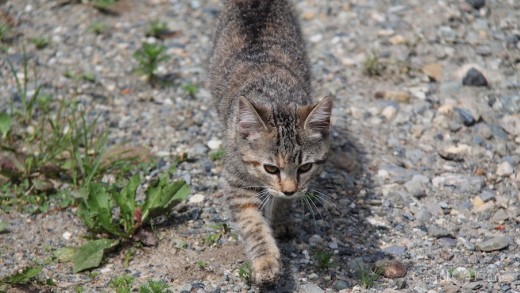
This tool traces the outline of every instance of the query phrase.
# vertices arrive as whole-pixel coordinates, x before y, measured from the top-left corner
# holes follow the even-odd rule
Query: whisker
[[[313,216],[315,227],[315,234],[318,234],[317,223],[315,214],[313,209],[309,202],[309,199],[308,199],[304,197],[303,197],[305,201],[309,207],[310,210]]]

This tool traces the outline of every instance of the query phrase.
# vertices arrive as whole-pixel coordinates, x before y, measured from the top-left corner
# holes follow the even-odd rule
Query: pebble
[[[222,144],[222,141],[217,139],[210,139],[212,140],[208,141],[207,146],[212,150],[216,150],[220,148]]]
[[[334,241],[330,242],[329,242],[328,246],[330,247],[328,248],[335,250],[339,248],[338,243]]]
[[[393,120],[397,114],[397,109],[393,106],[386,106],[381,113],[381,115],[385,117],[388,120]]]
[[[474,68],[470,68],[466,74],[463,79],[462,84],[466,86],[474,86],[479,87],[488,86],[488,82],[487,80],[481,72]]]
[[[455,113],[457,113],[460,120],[465,126],[469,127],[474,125],[477,121],[473,116],[468,110],[462,108],[454,107],[453,109]]]
[[[520,136],[520,114],[517,114],[513,115],[507,115],[503,117],[500,121],[500,123],[503,129],[508,133],[515,136]]]
[[[421,198],[425,196],[426,196],[426,192],[424,184],[421,181],[412,179],[412,180],[409,181],[405,183],[405,187],[408,192],[413,196],[417,198]]]
[[[432,63],[425,65],[422,69],[423,73],[427,75],[432,81],[438,81],[441,79],[442,75],[442,69],[440,64],[436,63]]]
[[[496,173],[499,176],[506,177],[512,175],[514,171],[513,166],[507,161],[505,161],[498,165]]]
[[[402,103],[407,103],[410,101],[411,95],[409,92],[401,91],[390,91],[386,90],[388,91],[376,92],[374,97],[378,98],[382,98],[388,100],[390,100]]]
[[[65,240],[70,240],[72,235],[72,233],[67,231],[63,233],[62,236]]]
[[[432,225],[428,227],[428,234],[433,237],[438,238],[446,237],[451,236],[451,234],[447,229],[440,227],[436,225]]]
[[[392,279],[397,278],[401,278],[405,276],[407,272],[407,266],[396,260],[392,260],[384,259],[378,261],[374,264],[374,268],[375,266],[377,272],[378,272],[385,277],[388,278]]]
[[[340,290],[347,289],[349,286],[347,282],[343,280],[339,280],[335,283],[334,288],[339,291]]]
[[[193,195],[189,198],[189,202],[192,203],[200,203],[204,201],[205,200],[205,196],[203,194],[199,193]]]
[[[501,223],[509,219],[509,217],[507,213],[506,213],[504,209],[500,209],[494,213],[490,220],[491,222],[496,223]]]
[[[311,273],[308,277],[309,280],[316,280],[320,277],[315,273]]]
[[[487,239],[477,244],[477,246],[481,251],[488,252],[501,250],[506,248],[510,245],[511,241],[511,238],[504,236],[496,236]]]
[[[441,148],[438,152],[441,157],[446,160],[454,161],[459,162],[464,161],[464,159],[472,148],[468,145],[464,144],[459,144],[457,145],[448,145]]]
[[[308,293],[324,293],[324,291],[319,287],[313,284],[304,284],[300,286],[300,288],[301,292]]]
[[[383,252],[387,254],[395,255],[399,256],[404,254],[406,252],[407,248],[406,246],[390,246],[382,249]]]

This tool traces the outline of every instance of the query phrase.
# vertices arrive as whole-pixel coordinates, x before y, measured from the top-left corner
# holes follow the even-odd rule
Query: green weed
[[[7,39],[10,32],[10,28],[8,24],[4,23],[0,23],[0,42],[2,42],[6,40]]]
[[[187,184],[182,180],[171,182],[169,174],[163,173],[156,181],[151,183],[145,193],[145,201],[141,204],[136,201],[136,193],[142,178],[137,174],[133,176],[126,182],[108,185],[92,182],[80,190],[82,201],[78,208],[78,215],[92,233],[107,235],[115,240],[101,239],[90,241],[78,249],[74,262],[74,273],[100,265],[105,250],[119,245],[121,241],[129,240],[138,232],[141,227],[149,222],[151,218],[164,213],[180,202],[188,198],[190,190]],[[116,207],[119,211],[119,215],[115,216],[112,212]],[[90,256],[95,252],[99,257],[95,259]]]
[[[354,269],[354,276],[360,281],[361,285],[364,289],[367,289],[373,287],[378,279],[382,272],[380,268],[376,268],[372,269],[369,265],[362,263],[358,263],[358,264]]]
[[[168,60],[169,56],[165,55],[166,47],[162,45],[156,44],[147,43],[143,43],[141,48],[133,54],[134,59],[137,61],[138,65],[135,69],[135,73],[136,72],[149,78],[152,83],[157,79],[155,73],[159,64]]]
[[[210,234],[205,237],[203,241],[206,245],[211,246],[217,243],[222,237],[230,232],[230,227],[225,223],[221,223],[223,224],[216,224],[210,225],[210,228],[218,231]]]
[[[365,60],[363,64],[363,73],[371,77],[373,76],[377,76],[381,75],[384,69],[384,67],[375,52],[371,52],[370,54]]]
[[[216,161],[222,159],[225,155],[225,149],[221,147],[218,149],[214,150],[209,153],[209,158],[210,156],[211,161]]]
[[[316,259],[316,263],[317,267],[321,270],[325,270],[327,269],[333,264],[332,257],[335,254],[332,252],[318,250],[314,250],[314,258]]]
[[[244,280],[250,287],[253,282],[253,275],[251,263],[248,261],[247,261],[239,267],[238,273],[239,277],[243,280]]]
[[[163,280],[153,281],[155,280],[149,279],[148,279],[146,284],[141,285],[139,288],[139,293],[171,293],[172,291],[168,289],[169,285]]]
[[[0,284],[21,285],[26,284],[30,282],[42,271],[43,267],[39,266],[35,266],[33,267],[28,267],[22,271],[6,277],[1,280],[0,279]]]
[[[148,30],[145,35],[148,37],[154,37],[159,39],[160,38],[164,35],[170,33],[170,32],[166,23],[165,22],[157,21],[157,20],[151,22]]]
[[[199,87],[196,85],[190,83],[186,83],[181,85],[181,89],[182,89],[187,93],[190,98],[195,99],[196,95],[199,90]]]
[[[114,289],[118,293],[129,293],[131,292],[131,288],[134,280],[134,277],[130,275],[126,274],[126,275],[116,277],[109,282],[109,286]]]
[[[195,263],[200,269],[205,269],[208,265],[209,264],[205,261],[200,260]]]
[[[43,37],[33,38],[31,41],[35,46],[38,50],[43,49],[48,46],[50,41],[48,37],[47,37],[41,36]]]
[[[106,32],[107,31],[107,27],[104,23],[96,21],[94,22],[93,22],[89,25],[88,30],[89,31],[97,35],[100,35]]]
[[[43,92],[34,69],[34,79],[29,81],[29,63],[25,56],[22,61],[22,74],[18,72],[13,64],[7,61],[16,83],[17,92],[20,102],[15,104],[13,100],[8,110],[0,113],[0,161],[2,162],[0,170],[0,206],[4,211],[15,205],[27,207],[28,212],[45,212],[52,207],[66,207],[74,202],[71,193],[76,189],[102,177],[106,174],[118,175],[139,163],[151,159],[142,155],[146,150],[124,147],[107,148],[108,133],[98,126],[98,116],[92,115],[74,97],[58,100]],[[83,79],[91,79],[91,76],[83,75]],[[48,205],[52,199],[53,205]]]

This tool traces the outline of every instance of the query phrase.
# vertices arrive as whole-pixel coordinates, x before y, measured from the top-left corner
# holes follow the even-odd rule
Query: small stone
[[[516,136],[520,136],[520,114],[515,114],[517,115],[508,115],[504,116],[500,121],[500,124],[505,131],[510,134]]]
[[[316,280],[320,277],[315,273],[311,273],[308,277],[309,280]]]
[[[439,239],[439,243],[444,246],[449,247],[455,247],[457,243],[456,239],[449,237],[442,237],[440,238]]]
[[[507,161],[505,161],[501,163],[497,168],[496,174],[499,176],[503,177],[507,177],[513,174],[514,170],[512,165]]]
[[[390,260],[384,259],[378,261],[374,264],[375,268],[375,271],[387,278],[391,278],[391,279],[404,277],[406,275],[407,271],[407,267],[403,264],[400,262],[396,260]]]
[[[398,45],[403,44],[407,41],[406,40],[402,35],[398,34],[396,35],[395,35],[390,38],[389,37],[389,42],[393,45]]]
[[[319,287],[313,284],[309,284],[304,284],[300,286],[301,291],[305,293],[324,293],[324,291]]]
[[[506,213],[504,209],[500,209],[490,218],[491,222],[496,223],[501,223],[505,221],[509,218],[508,214]]]
[[[395,255],[399,256],[404,254],[406,252],[407,248],[406,246],[390,246],[382,249],[384,253],[389,254]]]
[[[343,280],[338,280],[335,285],[334,284],[335,289],[339,291],[340,290],[347,289],[349,286],[347,282]]]
[[[488,86],[488,82],[487,80],[481,72],[474,68],[471,68],[466,74],[463,79],[462,84],[466,86],[476,86],[480,87],[484,86]]]
[[[479,45],[481,46],[477,46],[475,50],[475,53],[482,56],[487,56],[491,55],[492,51],[493,50],[489,47],[491,46],[483,45]]]
[[[465,126],[472,126],[477,122],[475,118],[473,116],[468,110],[461,108],[456,107],[452,109],[455,111],[453,112],[457,113],[460,120]]]
[[[456,145],[449,145],[442,148],[438,151],[439,154],[443,159],[453,161],[459,162],[464,161],[464,159],[471,149],[472,148],[468,145],[463,144],[460,144]]]
[[[428,227],[428,234],[433,237],[438,238],[446,237],[451,236],[451,234],[447,229],[439,227],[435,225],[431,225],[433,226]]]
[[[323,238],[319,235],[316,234],[312,235],[309,239],[309,243],[311,246],[315,246],[322,243],[323,242]]]
[[[330,247],[328,248],[335,250],[339,248],[338,243],[334,241],[330,242],[329,242],[328,246]]]
[[[477,244],[477,246],[481,251],[488,252],[501,250],[506,248],[510,245],[511,241],[511,238],[504,236],[496,236],[487,239]]]
[[[440,254],[441,258],[445,260],[446,261],[450,261],[452,258],[453,260],[454,254],[449,251],[445,250],[442,250]]]
[[[381,113],[387,120],[390,120],[394,119],[397,113],[397,109],[395,107],[391,106],[386,106]]]
[[[220,148],[222,144],[222,141],[217,139],[210,139],[212,140],[208,141],[207,145],[211,150],[215,150]]]
[[[486,2],[486,0],[466,0],[466,4],[467,3],[473,8],[477,10],[478,10],[485,6]]]
[[[487,191],[483,191],[478,197],[484,202],[489,202],[487,201],[494,200],[496,195],[491,192]]]
[[[514,273],[514,272],[512,273],[506,273],[500,276],[499,277],[499,281],[502,282],[507,283],[511,283],[515,281],[520,280],[520,274],[518,273]]]
[[[322,40],[323,36],[322,34],[316,34],[312,36],[309,39],[311,42],[316,43]]]
[[[462,87],[462,85],[460,81],[452,81],[450,82],[442,83],[439,90],[440,90],[441,93],[446,94],[455,94],[461,91]]]
[[[426,64],[422,69],[423,73],[427,75],[432,81],[438,81],[441,79],[442,75],[441,65],[437,63]]]
[[[70,240],[72,235],[72,233],[67,231],[68,232],[64,232],[62,235],[62,237],[66,240]]]
[[[190,203],[200,203],[204,201],[205,200],[205,196],[203,194],[199,193],[197,194],[195,194],[190,197],[189,200]]]
[[[420,198],[426,196],[426,192],[424,184],[421,181],[412,179],[412,180],[405,183],[405,187],[410,194],[415,197]]]
[[[389,100],[391,100],[403,103],[407,103],[410,101],[411,95],[410,93],[403,91],[384,91],[382,92],[376,92],[375,95],[376,98],[383,98]]]
[[[461,243],[462,243],[466,250],[470,251],[474,251],[475,249],[475,245],[468,240],[462,237],[458,237],[457,240]]]
[[[419,225],[423,225],[427,223],[428,223],[432,216],[432,214],[429,210],[425,208],[421,208],[417,214],[416,216],[416,220]]]

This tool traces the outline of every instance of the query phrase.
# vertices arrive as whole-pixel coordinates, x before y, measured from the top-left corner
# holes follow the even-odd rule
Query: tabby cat
[[[246,253],[251,260],[254,280],[259,284],[274,283],[281,272],[280,252],[274,239],[292,235],[297,231],[291,220],[290,200],[304,196],[310,180],[319,175],[329,152],[329,135],[332,100],[324,97],[318,104],[313,104],[311,96],[311,73],[304,42],[298,21],[288,0],[228,0],[220,14],[212,53],[210,59],[210,81],[211,92],[221,121],[225,127],[227,140],[224,176],[226,182],[225,193],[233,220],[245,244]]]

